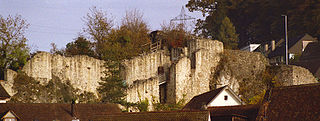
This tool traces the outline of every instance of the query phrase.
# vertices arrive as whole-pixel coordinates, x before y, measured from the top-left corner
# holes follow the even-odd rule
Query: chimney
[[[271,43],[271,47],[273,52],[275,49],[275,40],[272,40]]]
[[[265,52],[269,51],[268,50],[268,44],[265,44]]]
[[[72,100],[71,109],[71,113],[72,117],[75,117],[75,102],[76,101]]]

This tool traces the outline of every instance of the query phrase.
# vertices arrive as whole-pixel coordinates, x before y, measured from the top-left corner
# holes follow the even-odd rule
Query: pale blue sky
[[[84,26],[83,17],[89,12],[89,8],[95,6],[99,9],[106,11],[115,18],[115,24],[121,23],[121,19],[125,14],[126,11],[136,9],[140,10],[144,15],[144,19],[148,24],[152,30],[160,29],[160,24],[164,21],[169,22],[171,18],[177,16],[180,12],[182,6],[184,6],[189,0],[0,0],[0,15],[6,17],[10,14],[13,15],[18,14],[22,16],[30,25],[26,32],[26,36],[28,39],[28,43],[32,50],[33,51],[50,51],[50,43],[55,42],[58,46],[58,48],[64,47],[69,42],[73,41]],[[197,18],[201,17],[201,13],[194,13],[186,12],[187,14]]]

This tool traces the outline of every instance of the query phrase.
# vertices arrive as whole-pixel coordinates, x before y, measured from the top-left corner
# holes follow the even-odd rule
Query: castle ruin
[[[252,76],[265,70],[267,61],[261,54],[257,53],[227,51],[227,53],[240,55],[229,61],[232,64],[228,70],[224,69],[218,71],[217,69],[223,60],[221,55],[224,51],[222,42],[216,40],[202,39],[195,39],[188,42],[187,46],[182,48],[173,48],[169,51],[168,49],[162,49],[146,54],[142,55],[123,61],[123,66],[121,69],[121,76],[126,81],[128,86],[126,98],[128,102],[137,102],[141,100],[148,99],[150,105],[154,101],[162,103],[175,103],[183,99],[188,102],[192,97],[208,91],[216,87],[217,88],[228,84],[236,93],[239,87],[239,81],[235,76]],[[39,52],[26,63],[22,70],[29,76],[34,78],[42,84],[48,83],[54,76],[65,82],[69,81],[71,85],[83,91],[93,92],[97,95],[97,88],[104,74],[105,69],[104,65],[104,61],[83,55],[79,55],[71,57],[66,57],[45,52]],[[290,76],[295,80],[291,85],[317,82],[308,70],[302,68],[293,67],[286,72]],[[9,70],[5,74],[5,81],[0,82],[10,95],[16,94],[12,89],[13,83],[16,72]],[[220,85],[216,85],[212,88],[212,74],[218,73],[218,80]],[[238,75],[230,73],[230,70],[236,70],[246,72],[245,74],[239,73]],[[234,61],[238,61],[240,63],[233,63]],[[290,79],[285,76],[284,79]]]

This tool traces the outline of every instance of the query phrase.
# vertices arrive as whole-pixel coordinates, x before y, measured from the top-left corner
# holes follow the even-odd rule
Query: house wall
[[[0,103],[6,103],[6,100],[0,100]]]
[[[217,95],[208,105],[208,107],[217,106],[228,106],[241,105],[241,102],[237,101],[237,99],[233,96],[229,90],[225,89],[221,91],[220,94]],[[223,99],[225,98],[226,95],[228,98],[227,100]]]

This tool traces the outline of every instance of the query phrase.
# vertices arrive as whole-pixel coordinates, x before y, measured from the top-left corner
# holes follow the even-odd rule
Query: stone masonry
[[[127,101],[132,102],[137,102],[146,98],[149,100],[149,104],[152,104],[151,100],[169,103],[175,103],[184,98],[186,102],[190,100],[193,96],[206,92],[210,90],[209,87],[210,80],[211,68],[217,66],[220,60],[219,54],[223,51],[223,46],[221,42],[214,40],[201,39],[197,39],[189,42],[187,47],[181,48],[172,49],[169,56],[168,51],[164,50],[158,51],[150,54],[141,56],[128,60],[124,61],[125,68],[123,73],[125,73],[124,79],[126,80],[129,86],[127,98]],[[156,90],[149,90],[154,89]]]
[[[150,105],[152,102],[171,103],[175,103],[183,99],[187,102],[194,96],[201,94],[210,90],[210,86],[212,79],[212,74],[216,73],[221,86],[228,84],[235,90],[239,89],[237,77],[246,78],[247,76],[261,72],[266,68],[263,64],[266,61],[262,55],[251,53],[247,53],[232,51],[225,51],[231,55],[240,55],[238,56],[227,56],[235,58],[226,59],[231,63],[228,69],[217,69],[223,60],[221,55],[225,53],[222,42],[216,40],[202,39],[196,39],[188,42],[187,46],[183,48],[177,48],[173,49],[169,52],[167,49],[161,50],[135,57],[131,59],[122,61],[121,76],[127,83],[128,87],[126,100],[129,102],[138,102],[142,100],[148,99]],[[70,57],[66,57],[45,52],[39,52],[25,64],[22,70],[29,76],[34,78],[44,85],[55,76],[59,78],[64,82],[69,80],[71,85],[83,91],[93,92],[97,94],[97,88],[105,70],[104,66],[104,61],[82,55]],[[312,78],[312,75],[302,76],[307,71],[297,67],[293,67],[290,75],[295,84],[306,83],[310,83],[310,81],[302,81]],[[5,81],[1,83],[12,96],[15,92],[11,89],[16,72],[9,70],[6,72]],[[238,75],[230,73],[235,67],[242,71],[246,74],[239,73]],[[240,59],[246,55],[254,58],[246,58]],[[238,64],[233,62],[240,62]]]
[[[51,54],[47,52],[39,52],[26,63],[22,70],[24,72],[29,76],[34,78],[42,84],[48,83],[54,76],[58,77],[62,82],[70,81],[70,84],[82,91],[95,92],[93,93],[97,94],[96,88],[100,85],[97,83],[101,80],[99,79],[104,76],[103,71],[105,70],[104,66],[104,61],[83,55],[78,55],[71,57],[66,57],[59,55],[55,54]],[[6,77],[5,81],[1,83],[12,96],[14,93],[11,88],[12,88],[13,80],[16,74],[17,73],[11,70],[6,71]]]

